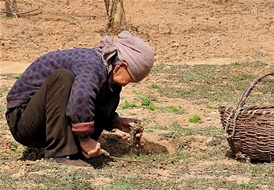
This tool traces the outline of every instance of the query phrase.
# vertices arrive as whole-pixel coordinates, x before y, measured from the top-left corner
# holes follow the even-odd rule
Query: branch
[[[11,14],[12,15],[16,14],[17,15],[28,14],[32,12],[36,11],[41,8],[39,7],[37,8],[29,11],[21,12],[16,12],[18,13],[13,12],[9,12],[2,10],[0,10],[0,13]]]
[[[18,17],[18,15],[27,14],[29,13],[37,10],[41,8],[39,7],[37,8],[29,11],[19,12],[17,13],[13,12],[9,12],[2,10],[0,10],[0,13],[10,14],[14,16],[19,27],[20,27],[24,34],[26,34],[30,40],[38,46],[40,47],[44,47],[44,48],[48,49],[48,48],[39,44],[35,41],[32,38],[30,34],[26,31],[24,29],[20,23]]]

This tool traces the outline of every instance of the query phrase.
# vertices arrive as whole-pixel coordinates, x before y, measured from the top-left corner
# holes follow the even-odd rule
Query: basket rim
[[[250,85],[245,91],[240,99],[240,100],[237,105],[236,108],[236,109],[243,108],[243,107],[245,104],[246,100],[258,82],[260,82],[263,78],[267,76],[274,75],[274,70],[270,70],[272,71],[268,71],[264,73],[259,74],[251,83]]]

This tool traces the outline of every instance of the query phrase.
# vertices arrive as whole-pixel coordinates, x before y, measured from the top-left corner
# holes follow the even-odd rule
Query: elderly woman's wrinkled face
[[[116,64],[113,70],[113,83],[123,86],[125,86],[129,83],[134,81],[133,80],[128,71],[127,70],[127,66],[128,66],[126,62],[118,62],[120,63]]]

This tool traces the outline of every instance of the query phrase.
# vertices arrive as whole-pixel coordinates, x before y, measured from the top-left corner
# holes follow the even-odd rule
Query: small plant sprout
[[[151,105],[152,104],[153,104],[151,100],[146,96],[142,96],[144,97],[141,97],[141,104],[142,106],[146,106],[146,107]]]
[[[16,75],[15,78],[15,79],[19,79],[22,75],[22,73],[20,73]]]
[[[199,115],[195,114],[193,117],[189,118],[189,122],[194,123],[196,123],[201,120],[201,117]]]
[[[209,104],[206,104],[206,107],[210,109],[217,109],[217,106]]]
[[[169,113],[180,114],[188,113],[187,112],[187,110],[185,108],[173,106],[168,106],[170,107],[161,107],[161,110]]]
[[[144,96],[142,97],[141,98],[141,105],[146,107],[147,108],[151,110],[156,110],[157,109],[157,105],[156,107],[151,100],[150,100],[148,96]]]
[[[136,104],[134,103],[128,102],[126,99],[125,101],[121,106],[122,109],[126,109],[135,108],[136,106]]]
[[[158,87],[159,89],[159,85],[157,83],[153,83],[151,86],[151,88],[157,89]]]

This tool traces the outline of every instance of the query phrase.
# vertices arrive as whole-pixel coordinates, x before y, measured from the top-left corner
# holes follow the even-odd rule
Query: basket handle
[[[246,99],[249,95],[251,91],[260,80],[265,77],[270,75],[274,75],[274,71],[268,71],[268,72],[261,74],[258,75],[251,83],[249,87],[242,96],[236,108],[237,109],[238,109],[242,108],[245,104]]]

